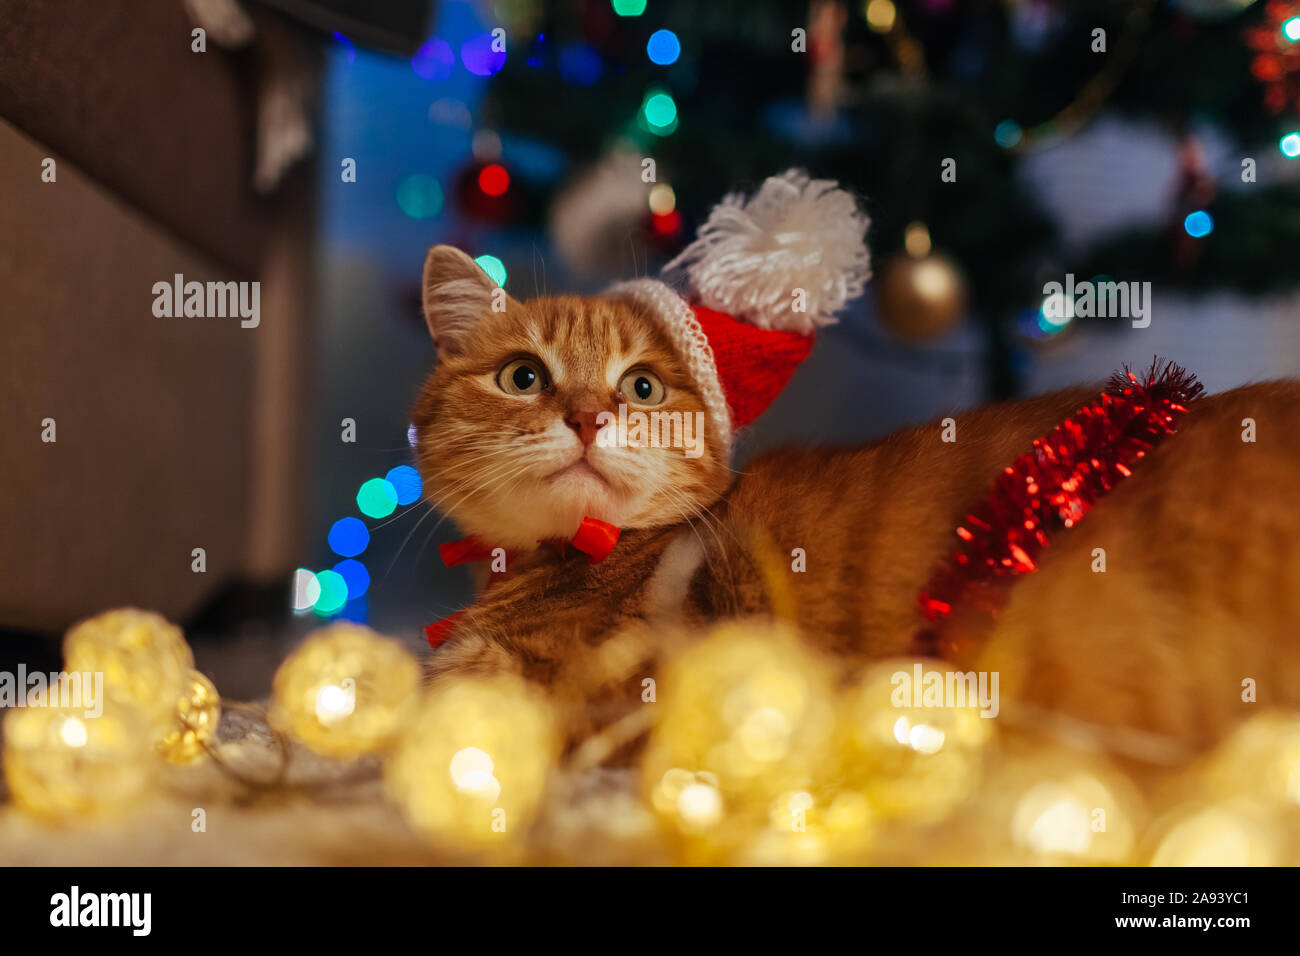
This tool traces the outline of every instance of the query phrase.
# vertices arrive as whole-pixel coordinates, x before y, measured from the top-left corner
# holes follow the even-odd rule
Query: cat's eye
[[[666,389],[661,380],[653,373],[644,369],[634,369],[623,376],[618,387],[619,394],[629,403],[646,406],[660,405],[666,398]]]
[[[497,383],[502,390],[513,395],[530,395],[540,393],[550,384],[545,367],[539,360],[532,358],[521,358],[513,360],[502,367],[497,377]]]

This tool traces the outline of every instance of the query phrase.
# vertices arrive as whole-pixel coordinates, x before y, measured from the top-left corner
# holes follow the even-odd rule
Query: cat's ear
[[[512,306],[519,304],[500,291],[496,283],[465,253],[451,246],[437,245],[429,251],[423,271],[422,300],[425,319],[439,353],[445,355],[459,352],[464,337],[481,317],[494,308],[494,298]]]

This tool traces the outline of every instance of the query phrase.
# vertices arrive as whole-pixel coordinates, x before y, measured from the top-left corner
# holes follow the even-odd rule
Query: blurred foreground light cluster
[[[282,739],[329,760],[371,767],[383,785],[364,799],[391,801],[434,859],[470,862],[757,864],[1009,864],[1296,865],[1300,853],[1300,715],[1262,711],[1198,761],[1155,775],[1093,747],[1085,749],[991,719],[975,700],[955,707],[899,691],[935,672],[935,661],[886,660],[853,677],[808,649],[791,627],[766,621],[739,621],[690,637],[662,664],[657,695],[642,696],[642,680],[628,681],[635,711],[593,733],[597,739],[635,721],[636,742],[612,768],[589,755],[613,753],[573,739],[574,723],[561,698],[508,675],[447,677],[425,686],[416,659],[398,643],[354,624],[337,624],[315,632],[280,666],[267,720]],[[75,626],[65,641],[66,670],[57,682],[9,713],[3,728],[3,769],[14,810],[40,823],[108,827],[138,811],[159,788],[164,767],[174,774],[201,760],[225,761],[213,735],[222,707],[215,688],[199,673],[180,630],[154,614],[125,608]],[[103,673],[102,708],[79,696],[68,682]]]

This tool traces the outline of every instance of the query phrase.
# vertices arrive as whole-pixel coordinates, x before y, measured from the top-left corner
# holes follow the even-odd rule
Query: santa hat
[[[663,280],[647,279],[617,284],[606,293],[633,301],[654,316],[692,372],[725,447],[729,450],[733,431],[755,420],[783,390],[800,362],[810,353],[816,328],[836,322],[835,314],[862,293],[871,273],[865,235],[869,223],[852,196],[832,181],[811,179],[799,170],[768,178],[752,197],[731,193],[715,206],[693,242],[662,269],[664,277],[685,288],[681,295]]]

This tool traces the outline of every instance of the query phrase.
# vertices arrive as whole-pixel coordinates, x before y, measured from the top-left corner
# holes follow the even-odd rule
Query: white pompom
[[[694,241],[664,268],[665,273],[685,271],[693,302],[762,327],[807,333],[835,321],[834,314],[863,292],[870,275],[870,259],[864,238],[869,222],[852,195],[830,180],[813,180],[797,169],[768,178],[750,199],[734,192],[714,207]],[[795,289],[803,290],[802,302],[795,298]]]

